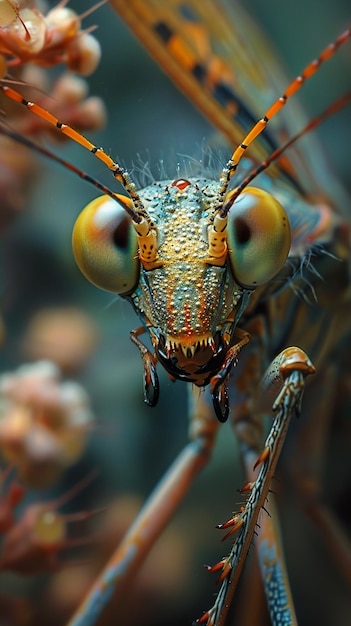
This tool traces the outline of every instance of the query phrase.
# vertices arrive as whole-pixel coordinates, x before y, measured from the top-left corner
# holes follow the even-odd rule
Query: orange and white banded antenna
[[[275,161],[280,158],[282,154],[286,151],[301,138],[318,127],[327,119],[337,113],[351,102],[351,91],[343,95],[330,105],[320,114],[311,120],[302,130],[297,133],[282,146],[274,151],[274,152],[257,167],[252,170],[230,194],[229,199],[226,199],[221,212],[222,216],[227,214],[237,198],[239,197],[243,190]]]
[[[48,159],[57,163],[94,187],[103,193],[107,195],[120,204],[128,214],[132,220],[136,221],[140,218],[133,209],[130,199],[126,196],[115,192],[92,176],[68,161],[55,154],[48,149],[41,145],[36,143],[27,137],[18,133],[2,122],[0,122],[0,134],[9,138]]]
[[[0,85],[0,89],[6,97],[24,106],[32,113],[42,119],[75,142],[93,154],[111,171],[113,175],[123,186],[131,198],[132,203],[127,211],[135,225],[142,225],[143,235],[148,235],[151,229],[151,221],[144,207],[140,196],[136,190],[136,186],[129,173],[111,158],[103,149],[98,147],[82,134],[60,120],[38,104],[27,100],[17,91],[8,85]],[[221,218],[225,217],[229,209],[225,210],[223,204],[230,181],[235,172],[240,161],[247,149],[264,130],[270,121],[285,105],[288,99],[301,89],[302,85],[316,73],[322,64],[331,58],[341,46],[351,38],[351,30],[349,27],[322,51],[318,57],[307,65],[300,75],[295,78],[288,86],[283,95],[273,102],[262,118],[254,125],[238,147],[234,151],[231,157],[222,171],[220,177],[219,184],[217,216]]]
[[[241,159],[249,147],[265,129],[272,118],[277,115],[291,97],[300,90],[304,83],[308,80],[318,71],[322,64],[330,59],[337,51],[337,50],[351,38],[351,29],[348,28],[323,50],[319,56],[307,65],[303,71],[290,83],[285,91],[269,108],[261,119],[254,125],[238,147],[234,151],[221,174],[220,181],[221,185],[220,192],[220,197],[224,198],[228,188],[230,181],[236,170]]]

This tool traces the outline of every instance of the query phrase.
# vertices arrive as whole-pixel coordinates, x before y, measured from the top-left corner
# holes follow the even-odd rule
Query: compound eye
[[[263,190],[251,186],[244,190],[233,204],[228,215],[227,237],[229,250],[229,258],[234,278],[241,286],[252,289],[267,282],[277,274],[284,265],[290,249],[291,237],[289,220],[283,208],[275,198]],[[225,202],[230,200],[231,194],[229,192]]]
[[[139,266],[137,236],[130,218],[123,207],[127,203],[133,204],[130,199],[121,195],[121,204],[107,196],[102,196],[94,200],[84,208],[76,220],[73,231],[72,240],[73,250],[77,264],[84,276],[96,286],[104,290],[122,295],[126,295],[134,290],[138,283],[139,277]]]

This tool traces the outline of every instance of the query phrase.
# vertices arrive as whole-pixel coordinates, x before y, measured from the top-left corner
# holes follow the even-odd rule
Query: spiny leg
[[[303,351],[297,348],[288,348],[275,358],[266,374],[267,383],[282,380],[282,387],[273,404],[273,409],[276,413],[272,427],[264,445],[264,449],[254,465],[253,471],[260,465],[260,470],[255,480],[247,483],[241,491],[249,493],[248,499],[243,509],[218,528],[227,530],[224,539],[235,533],[236,540],[229,554],[208,571],[220,572],[220,590],[213,607],[204,613],[197,623],[213,626],[224,626],[227,613],[239,579],[246,556],[256,529],[259,513],[265,506],[270,486],[285,438],[290,420],[293,414],[300,411],[305,379],[307,375],[314,372],[313,366]],[[259,534],[258,547],[260,566],[273,626],[280,624],[297,624],[291,601],[287,579],[284,574],[284,567],[274,522],[265,517]],[[248,448],[243,460],[252,475],[252,449]]]
[[[319,532],[326,548],[349,587],[351,587],[351,546],[349,536],[326,500],[323,491],[323,482],[322,478],[329,440],[331,435],[333,410],[337,404],[337,398],[340,393],[339,384],[342,379],[343,372],[339,370],[339,364],[332,360],[318,373],[318,377],[310,394],[313,412],[308,422],[298,435],[299,464],[293,464],[289,470],[303,508],[308,516]]]
[[[85,600],[70,621],[68,626],[92,626],[97,623],[100,614],[113,595],[114,601],[122,600],[128,586],[130,586],[141,565],[157,539],[185,496],[198,472],[207,464],[211,454],[219,424],[212,411],[202,400],[199,390],[195,390],[196,398],[195,406],[196,410],[191,412],[190,423],[190,442],[181,452],[173,464],[148,499],[123,540],[90,591]]]

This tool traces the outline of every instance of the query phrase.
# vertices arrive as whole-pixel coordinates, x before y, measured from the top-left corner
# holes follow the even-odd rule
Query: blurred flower
[[[0,379],[0,450],[5,460],[15,466],[22,480],[26,483],[36,487],[50,485],[64,469],[75,463],[83,453],[93,420],[87,395],[81,386],[72,381],[61,382],[58,368],[52,363],[44,361],[19,367],[16,372],[4,374]]]
[[[96,345],[98,338],[98,331],[92,320],[84,311],[74,307],[57,307],[39,310],[29,322],[22,344],[22,349],[26,358],[33,360],[47,359],[56,363],[64,373],[76,372],[87,360],[91,355]]]

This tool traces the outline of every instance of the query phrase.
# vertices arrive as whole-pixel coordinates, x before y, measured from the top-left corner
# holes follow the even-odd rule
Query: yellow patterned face
[[[157,356],[171,375],[201,386],[207,384],[220,367],[230,344],[241,313],[247,305],[251,291],[273,278],[285,263],[290,247],[290,229],[287,215],[279,203],[268,193],[260,189],[248,188],[226,218],[218,217],[218,206],[221,186],[219,182],[203,179],[179,180],[156,183],[140,191],[139,196],[153,235],[148,257],[152,255],[154,260],[145,259],[144,235],[138,236],[139,224],[133,225],[121,207],[109,198],[100,199],[88,205],[79,217],[74,228],[73,241],[77,263],[87,278],[96,285],[129,298],[142,322],[149,330]],[[228,192],[223,206],[230,201],[232,192]]]

